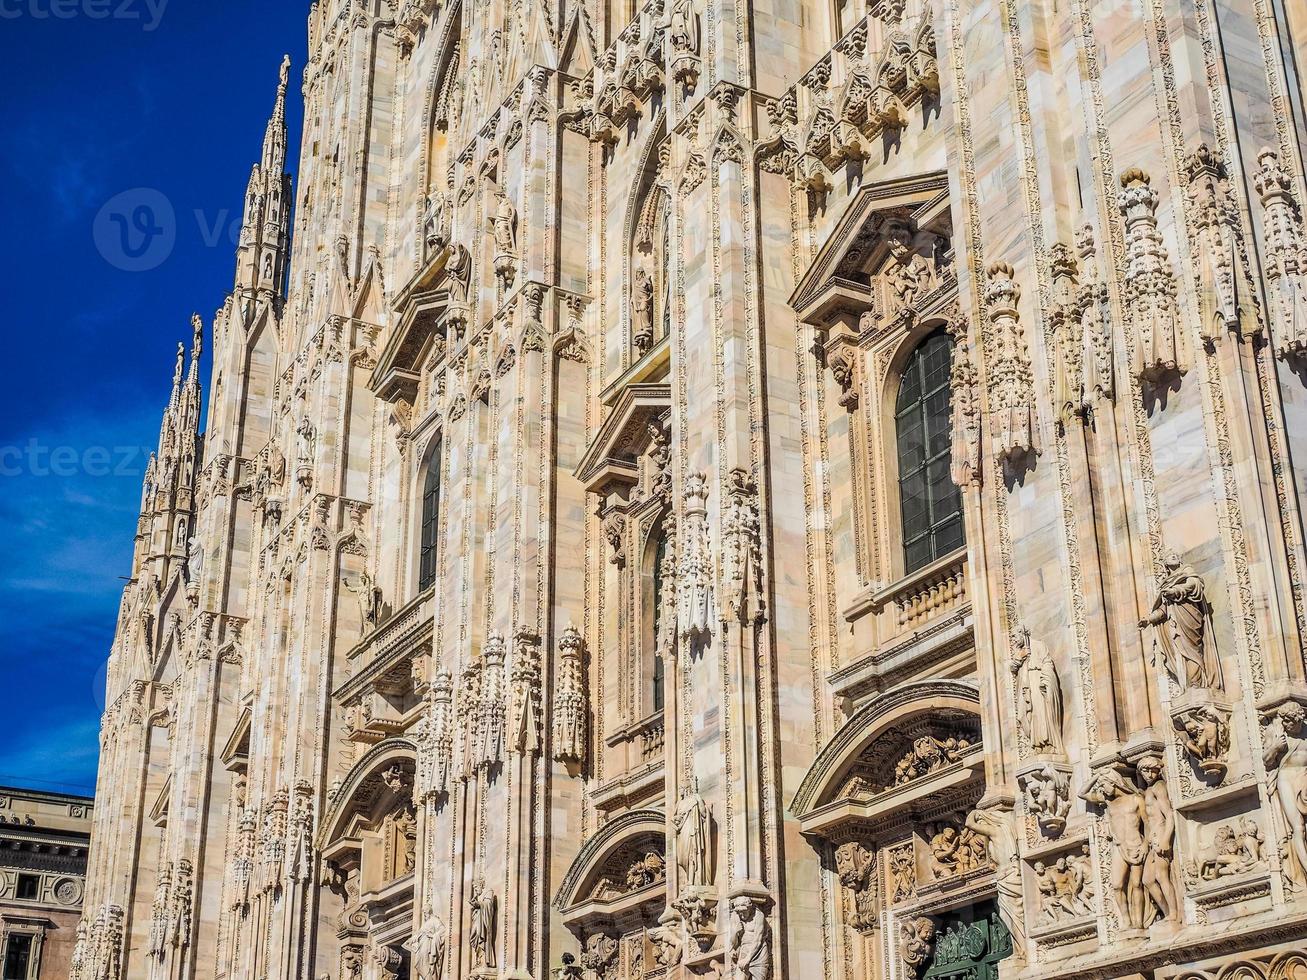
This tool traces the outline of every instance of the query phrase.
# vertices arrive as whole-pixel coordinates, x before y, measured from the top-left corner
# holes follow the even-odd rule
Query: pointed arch
[[[671,200],[666,188],[659,180],[659,152],[667,139],[665,111],[659,110],[640,153],[636,191],[629,201],[624,226],[624,277],[627,287],[626,317],[629,345],[636,360],[669,334],[672,305],[671,260]]]

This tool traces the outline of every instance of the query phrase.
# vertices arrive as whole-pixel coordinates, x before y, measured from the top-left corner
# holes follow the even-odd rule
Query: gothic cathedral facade
[[[288,59],[248,194],[232,294],[178,358],[110,660],[94,838],[73,980],[892,980],[1058,978],[1301,980],[1307,976],[1307,225],[1306,5],[1266,0],[317,0],[309,13],[304,132],[294,186],[287,168]],[[214,364],[205,390],[197,366],[206,344]]]

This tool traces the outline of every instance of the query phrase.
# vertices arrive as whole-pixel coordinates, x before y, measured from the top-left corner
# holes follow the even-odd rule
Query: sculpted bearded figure
[[[892,297],[893,305],[888,312],[893,314],[906,307],[910,307],[936,285],[936,272],[931,262],[912,248],[912,235],[910,229],[902,225],[895,225],[885,240],[892,260],[885,273]]]
[[[1015,648],[1012,669],[1016,676],[1022,726],[1033,752],[1059,754],[1064,751],[1063,736],[1064,712],[1063,693],[1057,670],[1049,648],[1043,643],[1033,639],[1028,629],[1019,629],[1014,639]]]
[[[1271,781],[1271,795],[1280,813],[1285,833],[1285,875],[1296,891],[1307,889],[1307,711],[1298,702],[1289,702],[1280,708],[1271,718],[1265,734],[1264,762]]]
[[[1225,689],[1222,667],[1217,649],[1211,608],[1203,579],[1173,551],[1166,559],[1166,574],[1161,583],[1152,610],[1139,624],[1142,630],[1153,626],[1154,657],[1161,660],[1182,691],[1190,688]]]

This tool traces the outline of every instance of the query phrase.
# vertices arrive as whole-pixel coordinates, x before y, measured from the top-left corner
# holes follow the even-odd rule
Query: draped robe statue
[[[1174,552],[1166,558],[1166,577],[1162,580],[1151,613],[1140,622],[1140,628],[1154,627],[1154,658],[1160,658],[1183,692],[1191,687],[1225,691],[1224,679],[1213,626],[1211,606],[1203,579]]]
[[[1047,645],[1032,638],[1028,630],[1022,629],[1017,633],[1015,654],[1012,669],[1016,676],[1022,726],[1034,752],[1060,754],[1064,751],[1063,735],[1064,711],[1063,692],[1055,663]]]

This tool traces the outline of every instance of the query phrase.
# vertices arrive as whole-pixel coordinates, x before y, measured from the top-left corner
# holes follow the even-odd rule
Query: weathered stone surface
[[[943,0],[467,4],[318,0],[310,12],[305,137],[293,203],[284,120],[288,65],[250,186],[233,292],[178,369],[148,482],[109,672],[99,801],[77,980],[138,978],[690,978],[899,980],[908,976],[1299,978],[1307,926],[1307,612],[1301,502],[1307,479],[1301,97],[1292,65],[1307,63],[1302,4]],[[215,358],[201,440],[199,352],[207,342]]]

